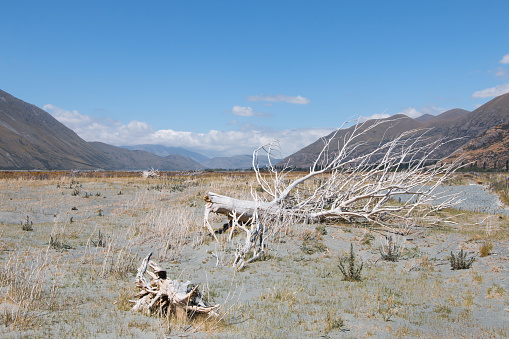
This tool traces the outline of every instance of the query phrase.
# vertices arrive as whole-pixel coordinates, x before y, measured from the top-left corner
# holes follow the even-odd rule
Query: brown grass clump
[[[491,252],[493,248],[493,244],[490,242],[484,242],[480,249],[480,256],[482,257],[486,257],[491,254]]]

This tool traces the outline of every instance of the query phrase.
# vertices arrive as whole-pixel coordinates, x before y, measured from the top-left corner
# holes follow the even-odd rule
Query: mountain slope
[[[385,142],[391,140],[397,135],[405,131],[416,129],[429,129],[426,135],[431,142],[442,138],[450,141],[433,154],[433,158],[437,159],[447,157],[470,141],[491,128],[509,121],[509,93],[493,99],[472,112],[460,109],[450,110],[432,118],[426,117],[418,121],[405,116],[394,116],[383,120],[387,121],[359,140],[366,142],[364,146],[360,147],[355,154],[360,154],[373,148],[380,142]],[[323,146],[323,141],[319,140],[284,159],[281,163],[291,166],[308,168],[317,157]],[[338,132],[332,144],[331,152],[338,150],[337,145],[346,134],[352,132],[353,127]],[[330,138],[333,134],[325,137],[325,139]]]
[[[392,140],[397,136],[406,131],[427,127],[425,123],[416,120],[400,114],[385,119],[381,119],[385,122],[374,128],[366,134],[359,138],[357,141],[361,141],[365,143],[354,152],[353,156],[359,155],[372,149],[381,143],[379,142]],[[329,151],[334,152],[338,151],[339,146],[343,144],[342,140],[347,134],[351,134],[354,129],[354,125],[352,127],[332,133],[300,150],[284,159],[279,163],[282,165],[287,165],[291,167],[304,168],[310,167],[317,158],[324,145],[324,141],[331,138],[336,134],[332,142]],[[367,127],[372,126],[377,120],[368,120],[364,126]]]
[[[465,145],[461,149],[461,153],[463,157],[463,162],[470,162],[474,164],[478,167],[484,167],[489,169],[496,168],[506,168],[506,164],[509,159],[509,122],[504,123],[491,128],[472,139]],[[458,158],[455,156],[450,158],[453,159]]]
[[[115,163],[116,169],[127,170],[141,170],[151,168],[166,171],[198,170],[203,169],[202,165],[189,158],[177,155],[171,155],[167,157],[158,156],[150,152],[142,150],[133,150],[133,151],[99,142],[90,142],[89,144],[94,148],[105,155]]]
[[[74,132],[55,119],[50,114],[39,108],[14,97],[0,89],[0,169],[7,170],[36,169],[92,169],[101,168],[111,170],[140,170],[152,167],[156,169],[174,171],[203,169],[202,165],[187,157],[177,155],[166,157],[158,156],[146,151],[132,151],[98,142],[87,143]]]
[[[48,113],[5,92],[0,89],[0,169],[68,169],[79,168],[83,169],[106,168],[111,167],[112,163],[109,159],[89,145],[74,132],[59,122]]]
[[[508,93],[495,98],[473,111],[458,123],[457,128],[456,136],[466,136],[470,139],[476,136],[492,127],[496,126],[509,121],[509,93]]]
[[[444,112],[436,116],[431,116],[431,118],[426,120],[426,121],[430,121],[435,124],[439,121],[450,121],[456,119],[463,118],[472,112],[462,109],[456,108]],[[420,117],[415,120],[423,121],[418,119],[422,117]]]
[[[415,120],[422,122],[425,122],[430,120],[436,117],[430,114],[425,114],[423,115],[422,115],[416,118]]]

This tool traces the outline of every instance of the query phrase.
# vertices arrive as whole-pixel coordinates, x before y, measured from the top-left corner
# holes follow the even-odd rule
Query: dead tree
[[[427,136],[428,130],[413,130],[404,132],[392,140],[380,143],[374,147],[363,152],[358,151],[367,145],[368,133],[387,120],[367,123],[358,123],[349,130],[339,130],[328,139],[323,140],[324,146],[307,173],[299,176],[293,174],[289,168],[277,169],[271,160],[280,150],[277,142],[262,146],[253,152],[253,166],[257,181],[263,191],[262,195],[252,189],[253,200],[240,200],[210,192],[205,197],[204,224],[215,237],[214,232],[207,218],[211,212],[225,215],[237,222],[247,222],[250,227],[242,226],[246,236],[246,246],[237,254],[241,257],[235,261],[243,266],[243,257],[250,251],[254,249],[256,244],[274,221],[290,218],[294,221],[319,221],[334,219],[368,222],[395,231],[398,224],[408,225],[416,215],[422,217],[433,211],[439,210],[453,205],[457,196],[444,193],[434,193],[435,189],[451,176],[460,166],[461,157],[452,162],[433,161],[432,153],[444,145],[447,141],[434,139]],[[258,167],[258,159],[261,153],[265,153],[270,164],[264,168]],[[336,137],[340,131],[345,132],[340,139]]]
[[[159,171],[152,168],[149,170],[143,171],[142,173],[142,177],[145,178],[155,178],[159,177]]]
[[[130,301],[136,304],[132,307],[132,311],[140,311],[149,315],[157,313],[165,315],[169,318],[173,317],[182,320],[197,313],[217,315],[214,311],[221,305],[209,305],[204,299],[197,286],[188,281],[184,283],[177,280],[172,280],[167,277],[167,272],[159,267],[156,263],[150,260],[152,253],[148,253],[150,254],[143,260],[142,265],[138,268],[138,272],[135,283],[140,290],[136,296],[137,300]],[[148,281],[145,278],[145,273],[149,275],[152,280]],[[153,271],[147,271],[149,266]]]

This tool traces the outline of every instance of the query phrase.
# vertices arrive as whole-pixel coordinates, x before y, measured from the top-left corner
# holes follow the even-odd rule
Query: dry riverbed
[[[255,180],[248,174],[203,175],[175,175],[154,179],[135,177],[89,178],[69,175],[41,180],[1,179],[0,187],[0,336],[9,338],[66,337],[126,337],[161,338],[180,335],[227,338],[366,337],[480,337],[493,338],[509,336],[509,217],[449,209],[438,216],[444,218],[454,216],[452,226],[439,228],[420,225],[407,238],[403,253],[397,262],[383,261],[379,251],[381,232],[364,225],[330,224],[294,226],[268,243],[267,256],[236,273],[228,265],[230,253],[224,245],[226,234],[219,234],[220,245],[202,229],[204,202],[202,198],[207,190],[246,199]],[[217,318],[200,318],[184,322],[130,312],[130,303],[137,291],[133,284],[137,268],[148,252],[154,252],[153,260],[167,270],[172,279],[189,280],[199,285],[208,301],[222,305]],[[339,257],[349,254],[350,244],[354,245],[356,259],[364,262],[360,282],[345,282],[338,267]],[[452,250],[456,254],[461,248],[476,259],[470,269],[451,271],[448,258]],[[494,245],[489,255],[481,258],[479,249],[487,243]],[[214,227],[218,229],[228,220],[213,216]]]

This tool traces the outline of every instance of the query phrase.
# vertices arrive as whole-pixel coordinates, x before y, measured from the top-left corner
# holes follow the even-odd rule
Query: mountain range
[[[194,169],[204,169],[202,165],[186,157],[173,155],[169,158],[160,157],[146,151],[129,151],[122,148],[95,142],[87,142],[82,139],[73,131],[62,124],[45,111],[33,105],[16,98],[0,89],[0,169],[7,170],[36,169],[91,169],[124,170],[137,170],[153,167],[162,170],[176,171]]]
[[[252,155],[240,155],[232,157],[219,157],[210,159],[198,153],[181,148],[158,145],[142,145],[117,147],[99,142],[86,142],[70,129],[66,127],[42,109],[14,97],[0,89],[0,169],[5,170],[36,169],[81,169],[138,170],[152,167],[161,170],[175,171],[186,170],[198,170],[206,168],[242,169],[251,168]],[[492,100],[471,112],[461,109],[453,109],[436,116],[426,114],[415,119],[402,115],[392,116],[363,136],[364,146],[357,149],[358,154],[364,152],[384,141],[390,140],[405,131],[416,129],[426,129],[428,139],[435,140],[443,138],[453,140],[438,150],[436,158],[445,157],[459,149],[467,161],[477,161],[485,166],[501,166],[509,160],[509,93]],[[334,136],[332,152],[340,145],[342,137],[352,132],[353,126],[322,138],[284,159],[279,163],[299,168],[309,167],[319,154],[323,147],[323,140]],[[366,126],[373,124],[373,120],[366,122]]]
[[[380,124],[358,139],[365,144],[356,150],[353,156],[361,154],[384,142],[390,141],[395,137],[406,131],[418,129],[427,131],[426,136],[430,142],[440,139],[450,140],[435,152],[433,157],[437,159],[446,157],[458,150],[464,155],[465,161],[484,161],[493,162],[496,157],[499,163],[505,163],[509,158],[509,143],[504,148],[502,144],[497,144],[497,152],[494,153],[493,143],[504,139],[506,133],[505,124],[509,122],[509,93],[494,99],[471,112],[461,109],[453,109],[436,116],[424,115],[416,119],[401,115],[397,115],[384,119],[385,123]],[[345,135],[352,133],[354,126],[335,132],[307,146],[282,160],[281,164],[287,165],[298,168],[309,168],[319,155],[324,145],[323,140],[334,137],[329,152],[337,151]],[[365,128],[376,122],[371,120],[366,122]],[[492,151],[488,150],[488,146],[493,148]]]
[[[121,146],[120,147],[130,150],[142,150],[150,152],[156,155],[164,157],[172,155],[177,155],[184,156],[190,158],[199,163],[203,163],[211,159],[199,153],[190,151],[186,149],[179,147],[167,147],[162,145],[146,144],[143,145]]]
[[[123,148],[131,150],[142,150],[150,152],[156,155],[167,157],[171,155],[181,155],[192,159],[201,164],[203,168],[212,169],[248,169],[252,167],[252,155],[239,155],[227,157],[219,157],[209,158],[199,153],[193,152],[180,147],[167,147],[162,145],[144,144],[146,145],[120,146]],[[265,158],[260,158],[258,161],[259,166],[264,166],[268,164],[268,160]],[[281,159],[272,159],[275,164]]]

